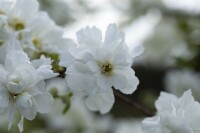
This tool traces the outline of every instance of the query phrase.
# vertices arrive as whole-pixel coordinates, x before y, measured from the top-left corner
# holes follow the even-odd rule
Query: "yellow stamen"
[[[16,31],[19,31],[25,29],[26,26],[24,22],[16,18],[14,19],[12,19],[10,23],[9,22],[10,27]]]
[[[111,76],[112,75],[114,71],[114,67],[112,63],[108,61],[107,61],[103,63],[99,63],[99,64],[101,71],[102,74],[107,76]]]

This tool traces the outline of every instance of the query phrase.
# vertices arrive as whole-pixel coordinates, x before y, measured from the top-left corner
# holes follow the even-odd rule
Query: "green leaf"
[[[71,98],[73,95],[73,93],[71,92],[66,95],[62,97],[61,98],[62,101],[65,105],[65,109],[64,107],[63,114],[64,114],[68,112],[71,106]]]

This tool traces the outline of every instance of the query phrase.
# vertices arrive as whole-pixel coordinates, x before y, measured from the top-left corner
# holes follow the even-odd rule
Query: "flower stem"
[[[134,101],[131,99],[127,97],[123,94],[118,91],[117,91],[113,89],[113,90],[115,97],[127,104],[134,108],[135,109],[139,111],[145,115],[149,117],[154,116],[154,112],[153,112],[148,109],[143,105],[135,101]]]

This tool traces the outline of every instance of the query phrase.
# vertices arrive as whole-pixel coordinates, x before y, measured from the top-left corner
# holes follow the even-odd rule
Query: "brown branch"
[[[154,116],[154,112],[153,112],[148,109],[143,105],[137,102],[130,99],[123,94],[118,91],[117,91],[113,89],[113,90],[115,97],[116,97],[120,100],[129,105],[135,109],[143,113],[144,115],[149,116],[149,117]]]

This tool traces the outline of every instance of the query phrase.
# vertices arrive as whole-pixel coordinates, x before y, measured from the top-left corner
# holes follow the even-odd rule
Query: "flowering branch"
[[[148,109],[143,105],[126,97],[126,96],[121,93],[120,92],[113,89],[113,90],[115,97],[116,97],[120,100],[129,105],[135,109],[136,109],[141,112],[145,115],[150,117],[153,116],[154,116],[154,112],[153,112]]]

